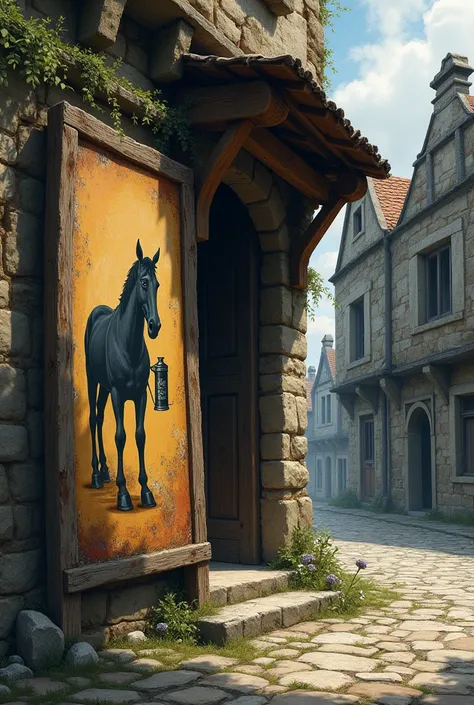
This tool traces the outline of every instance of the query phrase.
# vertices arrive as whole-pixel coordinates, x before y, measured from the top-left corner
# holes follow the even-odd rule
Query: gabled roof
[[[333,380],[335,380],[336,372],[336,360],[335,349],[333,348],[328,348],[327,351],[327,356]]]
[[[315,379],[313,378],[306,378],[305,382],[306,382],[307,404],[307,409],[308,411],[312,411],[313,407],[312,406],[312,390]]]
[[[402,177],[391,176],[384,181],[378,180],[371,180],[384,217],[386,226],[384,229],[392,230],[396,227],[406,198],[411,181],[411,179]]]

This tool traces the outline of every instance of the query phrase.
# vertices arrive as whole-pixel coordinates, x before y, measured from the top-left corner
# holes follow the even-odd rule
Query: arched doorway
[[[432,463],[430,418],[424,405],[417,405],[410,414],[407,425],[407,457],[408,511],[424,511],[432,508]]]
[[[327,456],[325,463],[325,497],[328,501],[332,496],[332,464],[331,457]]]
[[[198,292],[201,402],[203,417],[203,435],[208,534],[214,560],[252,564],[260,563],[258,415],[258,239],[247,211],[235,194],[226,186],[221,185],[215,195],[210,214],[209,241],[198,244]]]

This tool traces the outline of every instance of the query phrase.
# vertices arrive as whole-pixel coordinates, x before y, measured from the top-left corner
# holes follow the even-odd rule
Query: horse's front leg
[[[146,436],[144,426],[144,422],[147,400],[146,391],[138,400],[135,400],[136,424],[136,442],[138,450],[139,462],[139,482],[141,486],[141,503],[142,507],[147,508],[155,507],[156,503],[153,495],[147,484],[148,479],[145,467],[145,460],[144,453]]]
[[[116,388],[112,388],[111,394],[113,407],[116,421],[116,427],[115,440],[118,456],[117,476],[116,483],[118,488],[117,509],[124,511],[132,510],[133,507],[130,496],[126,487],[126,481],[123,469],[123,453],[126,439],[126,435],[124,425],[124,402]]]
[[[97,389],[97,383],[93,380],[89,369],[87,369],[88,394],[90,411],[89,418],[89,422],[92,446],[92,458],[91,462],[92,468],[92,477],[91,484],[92,488],[99,489],[103,488],[103,482],[99,473],[96,443],[97,413],[96,407]]]

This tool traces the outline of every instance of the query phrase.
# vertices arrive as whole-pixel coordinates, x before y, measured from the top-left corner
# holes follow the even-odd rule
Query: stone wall
[[[245,53],[273,56],[289,53],[300,59],[303,63],[319,80],[321,79],[320,68],[323,62],[324,46],[324,33],[319,20],[320,11],[319,0],[295,0],[295,12],[284,16],[276,17],[264,0],[190,0],[191,4],[197,10],[231,41]]]

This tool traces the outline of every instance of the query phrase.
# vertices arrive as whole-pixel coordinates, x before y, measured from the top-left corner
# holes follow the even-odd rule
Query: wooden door
[[[362,501],[370,501],[375,495],[375,474],[374,451],[374,420],[373,416],[367,416],[360,419],[360,436],[361,458],[361,478],[362,488],[361,497]]]
[[[260,563],[259,507],[258,398],[258,261],[257,238],[245,208],[229,188],[222,186],[217,192],[211,211],[209,241],[198,245],[198,296],[200,339],[200,363],[208,532],[214,560],[252,564]]]

